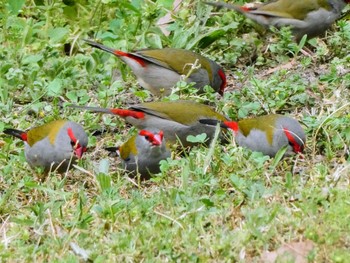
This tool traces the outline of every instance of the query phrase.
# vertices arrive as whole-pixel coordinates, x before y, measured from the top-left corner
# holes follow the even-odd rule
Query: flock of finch
[[[71,107],[88,110],[94,112],[113,114],[118,116],[139,129],[138,134],[132,137],[125,143],[114,149],[123,161],[125,170],[134,176],[138,174],[145,179],[160,171],[159,162],[171,156],[168,145],[178,142],[185,147],[194,145],[186,140],[189,135],[197,135],[205,133],[209,142],[213,138],[217,124],[225,131],[232,131],[237,144],[273,157],[283,147],[287,147],[285,155],[302,152],[305,144],[305,134],[299,122],[287,116],[273,114],[237,121],[233,121],[215,111],[209,106],[195,102],[182,100],[165,102],[157,101],[134,105],[127,109],[110,109],[70,105]],[[112,49],[92,41],[86,40],[89,45],[111,53],[118,57],[130,67],[142,87],[149,90],[152,94],[165,96],[170,94],[173,88],[183,75],[189,75],[186,81],[194,84],[201,92],[204,85],[210,85],[216,92],[223,94],[226,84],[226,78],[223,69],[215,62],[189,50],[169,48],[159,49],[146,49],[133,52],[125,52]],[[306,34],[309,39],[322,34],[341,16],[342,10],[350,0],[276,0],[267,3],[251,4],[240,6],[217,2],[205,3],[214,6],[233,9],[249,18],[266,27],[272,26],[278,28],[289,25],[297,42]],[[20,138],[25,144],[25,158],[32,168],[41,167],[46,173],[55,170],[61,173],[71,168],[74,161],[82,156],[87,149],[88,137],[81,125],[67,120],[57,120],[32,129],[26,132],[14,129],[6,129],[4,133]],[[190,65],[199,64],[200,68],[192,69]]]

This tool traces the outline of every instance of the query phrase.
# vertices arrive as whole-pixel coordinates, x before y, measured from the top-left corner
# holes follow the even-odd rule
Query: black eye
[[[145,136],[145,139],[148,140],[149,140],[149,136]]]
[[[70,142],[70,143],[72,147],[75,147],[75,144],[77,144],[73,141]]]

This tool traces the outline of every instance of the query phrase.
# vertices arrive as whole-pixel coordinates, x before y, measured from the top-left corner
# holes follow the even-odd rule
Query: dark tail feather
[[[116,50],[113,49],[98,43],[91,40],[85,39],[83,39],[86,43],[93,47],[97,48],[110,53],[114,54],[114,51]]]
[[[111,111],[112,110],[107,108],[93,107],[87,106],[83,106],[71,104],[69,105],[67,105],[67,107],[86,110],[93,112],[104,113],[115,114]]]
[[[109,152],[111,153],[108,155],[115,157],[119,157],[119,147],[105,147],[104,149]]]
[[[202,124],[211,125],[211,126],[215,126],[219,123],[221,128],[228,128],[228,126],[224,123],[218,120],[212,119],[201,119],[198,121]]]
[[[24,141],[27,141],[27,133],[23,131],[15,129],[14,129],[8,128],[10,129],[5,129],[3,132],[8,135],[10,135],[18,138]]]
[[[117,152],[119,149],[119,147],[106,147],[104,148],[106,151],[113,152]]]

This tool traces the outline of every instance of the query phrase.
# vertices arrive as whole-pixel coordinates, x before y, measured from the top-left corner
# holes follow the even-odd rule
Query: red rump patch
[[[239,127],[237,122],[231,121],[226,121],[225,120],[224,125],[228,126],[226,127],[232,129],[236,134],[239,130]]]
[[[23,132],[25,133],[23,133],[20,135],[22,140],[25,141],[27,141],[28,140],[27,133]]]
[[[115,50],[114,53],[115,55],[120,56],[128,56],[128,53],[118,50]]]
[[[124,55],[124,57],[128,57],[134,60],[139,63],[143,68],[144,66],[145,68],[146,64],[145,60],[141,58],[130,53],[124,52],[119,50],[115,50],[114,53],[115,55],[123,57]]]
[[[285,134],[288,140],[290,145],[293,147],[293,151],[296,153],[302,152],[304,148],[304,146],[301,142],[301,144],[298,143],[293,135],[288,129],[284,128],[283,129]]]
[[[244,12],[248,12],[252,10],[251,9],[247,7],[242,6],[241,8]]]
[[[146,116],[145,115],[143,112],[130,110],[124,109],[111,109],[110,111],[114,114],[115,114],[121,117],[132,117],[138,119],[142,119]]]
[[[241,10],[244,12],[249,12],[253,10],[254,10],[256,9],[250,8],[247,6],[241,6]]]
[[[222,95],[223,95],[225,89],[227,84],[226,76],[222,69],[219,69],[218,74],[220,77],[222,81],[221,86],[220,84],[220,89],[219,94]]]

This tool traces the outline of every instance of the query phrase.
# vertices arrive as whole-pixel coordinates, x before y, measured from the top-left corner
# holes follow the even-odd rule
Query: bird
[[[297,153],[302,153],[304,149],[306,140],[305,132],[298,121],[290,117],[277,114],[270,114],[253,118],[249,118],[238,121],[227,121],[221,122],[220,126],[232,130],[236,142],[239,146],[248,148],[254,151],[260,152],[273,158],[282,147],[288,146],[284,156],[290,156]],[[204,124],[216,125],[218,121],[212,120],[203,120],[199,121]]]
[[[166,144],[163,131],[154,128],[150,128],[146,130],[140,130],[137,134],[133,136],[123,144],[118,147],[107,147],[106,150],[116,153],[120,156],[123,161],[124,170],[128,171],[130,176],[135,177],[138,173],[141,179],[148,180],[152,174],[160,173],[160,166],[159,162],[168,158],[171,157],[171,153]]]
[[[75,160],[82,158],[87,149],[88,137],[82,126],[73,121],[63,120],[56,120],[34,128],[27,131],[23,131],[15,129],[9,128],[3,131],[5,134],[14,136],[24,141],[25,147],[25,157],[27,161],[32,168],[40,168],[45,173],[56,170],[60,173],[63,173],[70,169]]]
[[[222,7],[235,10],[265,27],[269,27],[272,26],[278,28],[290,26],[296,41],[300,41],[305,34],[310,39],[323,34],[341,15],[342,10],[350,0],[305,0],[301,1],[295,0],[274,0],[264,3],[254,4],[250,3],[242,6],[220,2],[204,2],[207,4],[218,7]]]
[[[200,123],[199,119],[212,119],[220,121],[227,121],[228,119],[223,115],[213,110],[210,106],[187,100],[180,100],[176,101],[169,101],[165,102],[159,101],[149,102],[131,106],[129,109],[109,108],[90,107],[86,106],[73,105],[67,105],[70,107],[101,113],[105,113],[117,115],[125,119],[126,121],[140,130],[153,127],[163,131],[165,137],[169,143],[175,143],[179,140],[182,146],[186,147],[195,145],[187,140],[187,136],[191,135],[195,136],[204,133],[207,135],[208,142],[213,138],[215,131],[215,127]]]
[[[126,52],[113,49],[93,41],[85,39],[86,42],[91,46],[102,50],[112,54],[118,57],[129,66],[135,75],[140,85],[156,96],[167,96],[171,94],[172,89],[181,78],[182,74],[189,77],[185,81],[189,83],[194,82],[194,87],[198,89],[202,92],[205,85],[209,85],[217,92],[222,95],[227,84],[226,76],[222,68],[215,62],[199,54],[189,50],[172,48],[154,49],[144,49],[131,52]],[[195,63],[201,67],[194,69],[191,73],[192,67]]]

